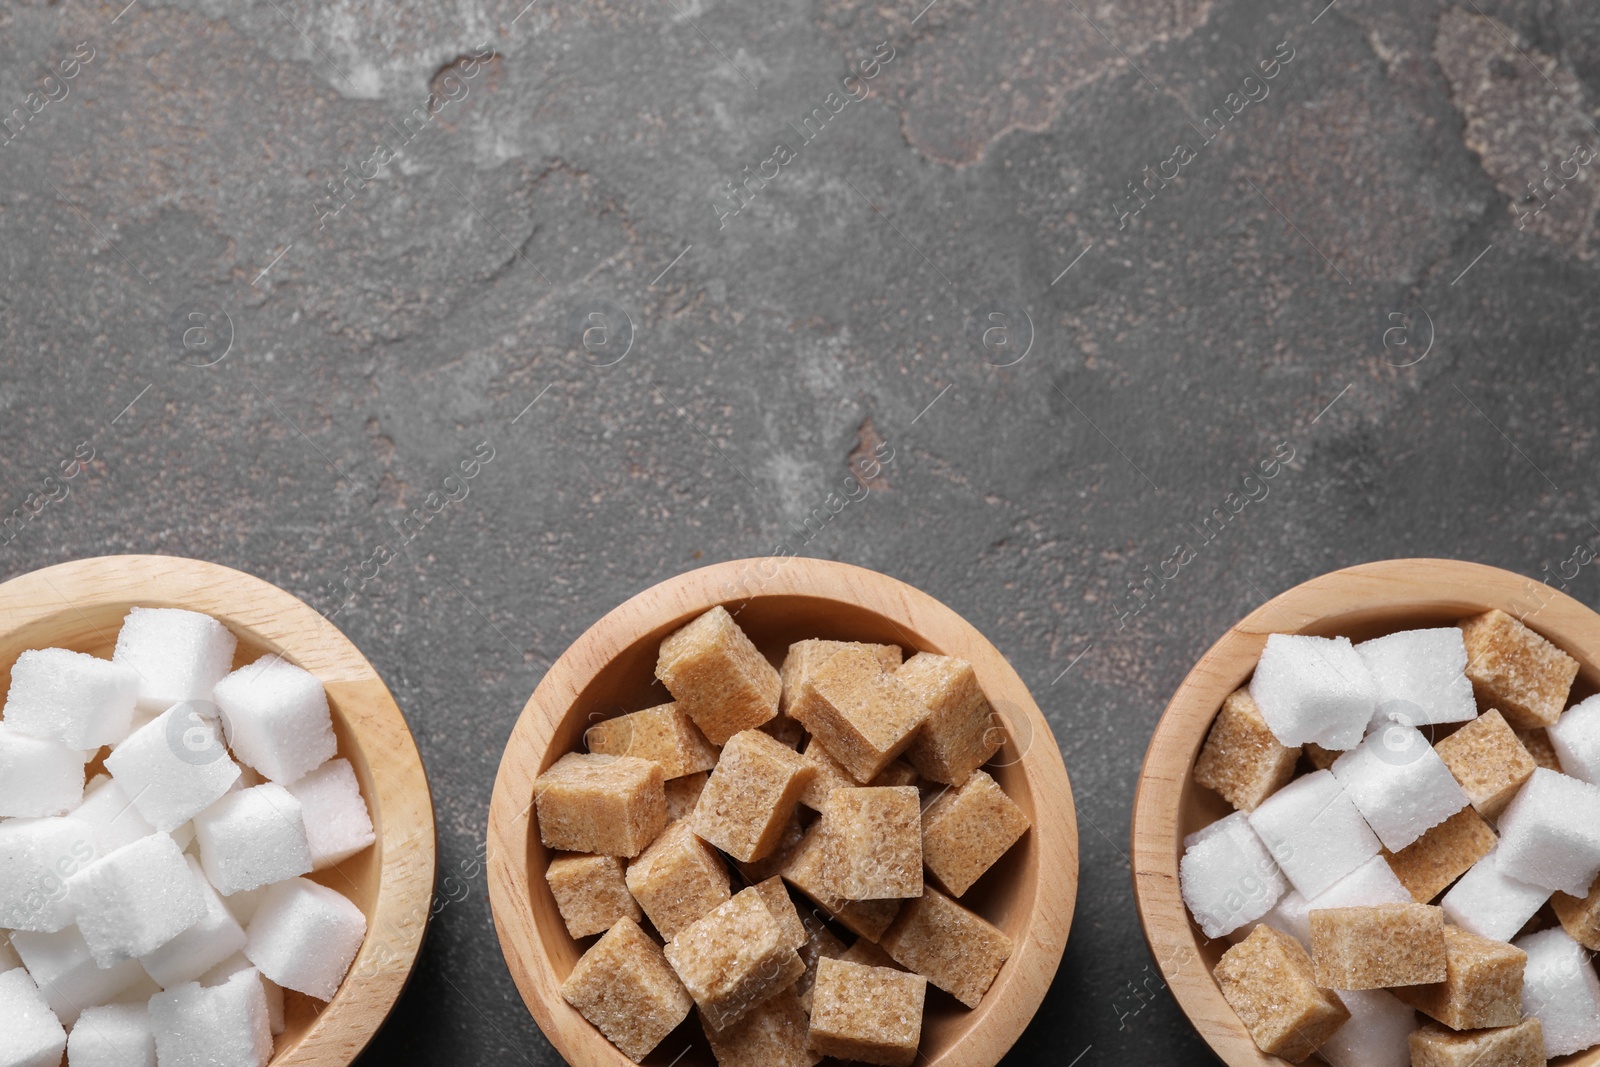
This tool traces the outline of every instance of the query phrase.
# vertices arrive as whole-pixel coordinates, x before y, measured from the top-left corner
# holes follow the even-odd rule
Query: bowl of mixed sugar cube
[[[521,714],[503,757],[491,804],[487,855],[494,923],[522,998],[553,1045],[574,1067],[620,1067],[632,1063],[702,1067],[812,1067],[825,1057],[895,1067],[993,1067],[1037,1011],[1063,955],[1076,897],[1078,840],[1070,784],[1051,730],[1015,670],[973,626],[927,594],[880,574],[844,564],[790,557],[736,561],[688,572],[642,592],[598,621],[551,667]]]
[[[435,846],[431,798],[416,747],[396,704],[373,668],[336,628],[308,605],[263,580],[217,565],[177,557],[118,556],[81,560],[29,573],[0,584],[0,907],[0,1067],[247,1067],[348,1065],[369,1041],[399,996],[420,948],[432,892]]]
[[[1353,566],[1297,586],[1256,609],[1211,648],[1179,687],[1155,731],[1141,774],[1133,822],[1135,891],[1146,935],[1167,986],[1211,1048],[1231,1066],[1318,1061],[1341,1067],[1500,1067],[1600,1065],[1600,793],[1600,615],[1554,588],[1497,568],[1450,560],[1408,559]]]

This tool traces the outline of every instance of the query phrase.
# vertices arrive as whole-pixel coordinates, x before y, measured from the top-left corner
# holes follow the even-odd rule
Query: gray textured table
[[[330,612],[388,679],[413,728],[436,789],[443,907],[404,1001],[367,1060],[557,1064],[519,1000],[493,936],[480,853],[493,774],[515,714],[552,659],[595,618],[642,587],[703,562],[791,548],[880,569],[930,591],[973,620],[1013,661],[1054,723],[1080,805],[1083,875],[1072,941],[1048,1002],[1007,1063],[1188,1062],[1207,1055],[1151,970],[1133,907],[1126,855],[1130,801],[1145,742],[1171,689],[1219,632],[1268,595],[1330,568],[1378,557],[1434,554],[1486,561],[1600,595],[1580,547],[1598,540],[1595,232],[1600,13],[1593,4],[1344,0],[1006,0],[769,0],[763,3],[294,0],[22,0],[0,6],[0,455],[5,575],[84,555],[138,550],[199,556],[259,574]],[[837,512],[828,499],[882,441],[895,460]],[[1276,479],[1245,483],[1253,465],[1292,450]],[[446,477],[477,450],[492,457],[471,481]],[[49,477],[75,452],[94,458],[71,482]]]

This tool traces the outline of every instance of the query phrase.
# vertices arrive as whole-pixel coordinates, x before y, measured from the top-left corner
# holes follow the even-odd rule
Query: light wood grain
[[[844,564],[793,558],[735,561],[697,570],[659,584],[619,606],[583,634],[550,669],[520,715],[500,765],[490,810],[487,849],[493,915],[507,961],[523,999],[550,1041],[574,1067],[624,1067],[630,1062],[561,998],[559,988],[592,938],[578,943],[568,936],[543,876],[550,855],[533,829],[532,780],[563,753],[580,749],[583,732],[591,722],[669,699],[652,675],[660,639],[714,605],[724,604],[767,657],[776,662],[792,641],[812,637],[883,642],[970,660],[984,691],[1007,722],[1009,739],[990,772],[1029,816],[1035,828],[962,900],[1009,934],[1017,946],[978,1009],[969,1012],[945,996],[930,997],[919,1064],[941,1067],[994,1067],[1035,1014],[1058,967],[1068,935],[1077,887],[1077,830],[1070,786],[1054,737],[1023,682],[1003,657],[976,629],[932,597],[884,575]],[[714,1061],[694,1018],[660,1045],[646,1063],[709,1067]]]
[[[1299,633],[1361,640],[1402,629],[1449,625],[1463,617],[1497,607],[1516,616],[1580,661],[1573,700],[1593,692],[1600,683],[1600,615],[1568,596],[1525,577],[1485,565],[1439,559],[1405,559],[1373,563],[1332,572],[1286,591],[1258,608],[1224,635],[1200,660],[1176,691],[1155,731],[1143,765],[1135,801],[1132,834],[1135,893],[1146,937],[1169,988],[1202,1037],[1231,1067],[1268,1067],[1286,1062],[1260,1052],[1216,985],[1211,973],[1227,942],[1207,939],[1190,920],[1179,894],[1178,872],[1183,837],[1234,810],[1217,795],[1193,782],[1191,769],[1223,699],[1250,677],[1269,633]],[[1600,1067],[1600,1050],[1550,1061],[1562,1067]]]
[[[22,650],[59,646],[109,658],[123,619],[132,606],[184,608],[208,614],[225,624],[238,638],[235,668],[273,651],[317,676],[326,687],[340,754],[351,762],[369,806],[378,840],[373,847],[312,877],[351,898],[368,917],[368,934],[343,985],[328,1004],[286,991],[287,1029],[277,1037],[273,1067],[345,1067],[366,1046],[394,1005],[414,965],[426,927],[432,897],[436,849],[432,804],[425,773],[411,733],[385,684],[360,652],[335,626],[302,601],[261,579],[218,565],[177,557],[130,555],[79,560],[24,574],[0,584],[0,689],[8,688],[11,667]]]

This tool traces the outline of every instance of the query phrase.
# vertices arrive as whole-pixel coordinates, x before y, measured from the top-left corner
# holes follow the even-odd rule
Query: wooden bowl
[[[812,637],[878,642],[960,657],[972,663],[982,688],[1007,725],[1008,742],[988,770],[1033,822],[1033,828],[961,901],[1006,931],[1016,946],[978,1009],[969,1011],[930,986],[919,1064],[941,1067],[993,1067],[1019,1036],[1040,1004],[1061,960],[1073,912],[1077,882],[1076,820],[1069,781],[1053,736],[1023,683],[1004,658],[974,627],[930,596],[884,575],[840,563],[790,557],[734,561],[692,571],[654,586],[613,610],[581,636],[552,666],[522,711],[503,755],[491,803],[487,845],[492,910],[503,950],[522,997],[548,1039],[573,1067],[625,1067],[631,1062],[562,998],[559,988],[592,938],[577,943],[568,935],[543,875],[552,854],[541,843],[531,812],[533,779],[564,753],[583,749],[583,733],[594,721],[670,700],[653,675],[661,639],[715,605],[725,605],[764,654],[776,664],[792,641]],[[645,1060],[648,1064],[712,1067],[713,1061],[694,1013]]]
[[[436,844],[431,798],[423,766],[408,727],[385,684],[353,644],[323,616],[299,599],[259,578],[218,565],[190,559],[150,555],[127,555],[83,559],[24,574],[0,584],[0,691],[9,688],[11,668],[21,651],[60,646],[109,658],[124,617],[133,606],[184,608],[213,616],[238,637],[235,668],[273,651],[317,676],[326,689],[340,754],[353,764],[378,837],[375,845],[341,864],[310,876],[348,896],[367,916],[368,934],[343,984],[328,1004],[285,990],[286,1030],[275,1039],[274,1067],[344,1067],[367,1045],[396,1002],[416,960],[428,918],[434,878]]]
[[[1211,973],[1228,942],[1208,939],[1191,921],[1180,895],[1178,873],[1184,837],[1234,810],[1220,796],[1193,782],[1192,768],[1223,699],[1248,679],[1271,632],[1345,637],[1358,641],[1403,629],[1449,625],[1467,616],[1497,607],[1519,618],[1580,662],[1573,699],[1592,694],[1600,683],[1600,615],[1563,593],[1517,574],[1485,565],[1442,559],[1401,559],[1366,564],[1329,573],[1284,592],[1250,613],[1211,647],[1179,686],[1156,728],[1141,771],[1132,822],[1134,888],[1145,935],[1166,982],[1189,1019],[1218,1056],[1233,1067],[1279,1067],[1288,1061],[1261,1053],[1219,989]],[[1600,1049],[1550,1061],[1563,1067],[1600,1067]]]

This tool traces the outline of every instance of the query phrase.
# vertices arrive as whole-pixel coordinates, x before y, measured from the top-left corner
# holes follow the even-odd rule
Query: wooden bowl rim
[[[343,984],[298,1041],[276,1050],[270,1067],[345,1067],[364,1049],[394,1007],[414,967],[429,919],[436,860],[436,831],[428,779],[409,726],[382,678],[347,636],[311,606],[262,578],[218,564],[179,556],[132,554],[77,559],[24,573],[0,583],[0,614],[5,632],[25,634],[27,626],[89,604],[185,608],[206,613],[251,642],[271,648],[330,684],[351,689],[338,706],[341,722],[358,743],[377,795],[366,798],[373,811],[380,860],[378,884],[366,936]]]
[[[534,932],[534,922],[510,919],[533,914],[527,859],[532,776],[555,758],[549,750],[555,731],[581,693],[619,653],[662,626],[681,625],[717,604],[731,606],[771,596],[830,600],[871,611],[972,662],[992,701],[999,692],[1029,719],[1034,739],[1018,761],[1036,798],[1058,794],[1062,819],[1034,821],[1039,836],[1037,889],[1026,929],[977,1012],[981,1015],[962,1038],[932,1058],[918,1057],[925,1067],[993,1067],[1019,1037],[1042,1002],[1063,956],[1075,905],[1078,876],[1077,827],[1070,782],[1054,736],[1027,687],[997,648],[955,611],[924,592],[881,573],[843,563],[799,557],[760,557],[724,562],[688,571],[650,587],[614,608],[582,634],[549,669],[522,710],[502,758],[491,801],[486,847],[492,911],[504,956],[524,1002],[547,1038],[573,1067],[630,1067],[631,1062],[560,997],[561,983]]]
[[[1288,1061],[1260,1052],[1198,954],[1205,938],[1191,922],[1179,890],[1181,798],[1199,750],[1224,697],[1249,677],[1268,634],[1322,629],[1331,621],[1354,615],[1459,610],[1460,618],[1495,607],[1511,612],[1537,606],[1524,620],[1580,662],[1580,675],[1593,681],[1600,666],[1600,615],[1561,591],[1520,574],[1484,564],[1439,558],[1402,558],[1365,563],[1329,572],[1277,594],[1236,623],[1200,658],[1174,693],[1153,734],[1138,780],[1131,831],[1134,893],[1147,944],[1182,1011],[1216,1055],[1232,1067],[1279,1067]],[[1585,1054],[1550,1061],[1562,1067],[1600,1067],[1600,1048]]]

